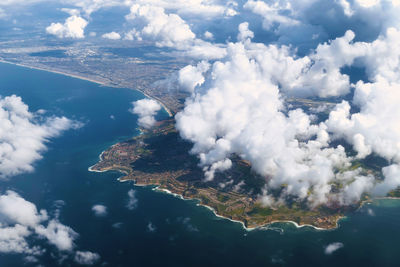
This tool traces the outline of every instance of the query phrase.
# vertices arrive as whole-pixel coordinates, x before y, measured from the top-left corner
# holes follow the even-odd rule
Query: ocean
[[[0,63],[0,95],[5,96],[13,94],[20,96],[33,112],[43,108],[47,111],[46,116],[64,116],[85,123],[82,128],[68,131],[47,143],[48,150],[43,154],[43,158],[35,163],[35,171],[16,176],[7,181],[0,181],[0,193],[9,189],[14,190],[27,200],[34,203],[39,209],[45,209],[52,214],[59,212],[60,222],[73,228],[79,235],[76,241],[76,250],[97,252],[101,257],[98,266],[398,266],[400,261],[398,242],[400,238],[400,200],[379,200],[362,208],[339,222],[339,226],[336,230],[322,231],[309,227],[298,228],[288,223],[280,223],[247,232],[241,224],[217,217],[209,209],[197,205],[196,201],[180,199],[166,193],[154,191],[154,187],[136,187],[130,182],[121,183],[117,179],[122,175],[117,172],[96,173],[87,171],[89,167],[96,163],[101,152],[113,144],[139,134],[136,122],[137,117],[128,111],[132,102],[145,97],[142,93],[128,89],[110,88],[86,81],[57,74]],[[32,243],[46,248],[45,254],[39,258],[39,262],[31,265],[55,266],[59,265],[74,266],[73,256],[66,253],[60,254],[54,246],[47,244],[45,240],[33,239]],[[0,266],[30,266],[30,263],[24,263],[20,254],[0,254]],[[91,209],[96,203],[107,206],[108,214],[103,217],[96,217]],[[129,190],[134,190],[137,201],[132,209],[127,208]],[[342,247],[330,254],[324,253],[328,244],[340,242]],[[156,117],[161,120],[169,115],[162,110]]]

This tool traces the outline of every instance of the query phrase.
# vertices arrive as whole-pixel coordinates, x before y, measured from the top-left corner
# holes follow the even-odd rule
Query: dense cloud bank
[[[191,152],[198,155],[207,180],[212,180],[216,171],[223,171],[231,167],[230,157],[235,154],[252,163],[253,169],[268,180],[263,199],[266,204],[271,205],[276,201],[268,195],[268,190],[284,186],[279,202],[289,196],[308,201],[312,206],[331,202],[349,204],[358,201],[363,193],[371,191],[383,195],[400,185],[400,179],[398,170],[400,141],[399,124],[399,88],[397,71],[399,66],[398,42],[400,38],[399,31],[391,27],[373,42],[354,42],[355,34],[348,30],[344,36],[320,45],[308,55],[299,58],[289,47],[254,43],[249,39],[254,35],[249,31],[247,23],[239,26],[240,42],[228,44],[227,50],[228,56],[223,60],[214,62],[209,71],[196,71],[198,66],[185,67],[180,73],[183,89],[190,87],[193,94],[187,99],[185,109],[176,115],[177,127],[182,137],[195,143]],[[313,122],[313,117],[300,109],[288,110],[284,99],[291,95],[298,96],[339,97],[348,94],[353,87],[354,93],[352,103],[343,100],[330,112],[327,120],[317,124]],[[379,184],[372,175],[362,175],[360,169],[350,170],[351,163],[355,160],[364,158],[373,153],[395,164],[382,169],[385,181]],[[344,67],[353,65],[355,61],[366,69],[369,82],[360,81],[352,85],[348,76],[340,71]],[[351,156],[341,145],[331,146],[331,142],[342,138],[353,146],[356,156]],[[331,185],[338,182],[345,184],[338,193],[331,194]],[[351,105],[357,106],[360,112],[350,113]],[[191,70],[191,82],[184,70]]]

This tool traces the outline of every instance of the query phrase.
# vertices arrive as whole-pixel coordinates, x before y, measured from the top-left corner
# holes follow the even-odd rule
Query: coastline
[[[214,216],[218,217],[219,218],[227,220],[232,222],[241,224],[244,230],[248,231],[248,232],[256,230],[260,230],[276,223],[293,224],[296,228],[301,229],[299,228],[309,227],[319,231],[325,231],[334,230],[338,228],[338,222],[342,219],[346,217],[346,216],[341,217],[337,220],[336,225],[334,228],[321,228],[313,225],[307,224],[300,225],[297,223],[293,221],[273,221],[269,223],[255,227],[246,227],[244,223],[241,221],[236,220],[228,218],[217,213],[214,208],[211,207],[200,203],[196,203],[196,206],[199,206],[204,207],[208,209],[213,212]],[[182,200],[195,200],[200,201],[199,199],[191,198],[186,199],[182,195],[174,193],[167,189],[163,189],[158,186],[157,186],[151,190],[156,191],[168,194],[178,198]],[[136,185],[135,183],[135,186],[151,186],[149,185]]]
[[[254,227],[246,227],[244,222],[228,218],[222,215],[218,214],[214,208],[200,203],[196,203],[196,206],[199,206],[207,208],[209,210],[218,218],[241,224],[243,229],[248,232],[256,230],[262,230],[267,228],[267,227],[276,223],[292,224],[298,229],[308,227],[312,228],[318,231],[325,231],[334,230],[338,228],[339,226],[338,222],[347,216],[339,217],[334,228],[323,228],[319,227],[309,224],[304,224],[300,225],[293,221],[275,221]],[[193,198],[185,198],[182,195],[174,193],[167,189],[161,188],[160,189],[160,185],[142,184],[138,184],[134,183],[134,186],[141,187],[147,187],[156,186],[150,190],[171,195],[182,200],[193,201],[200,201],[199,199]],[[91,169],[94,165],[87,169],[92,172],[100,172],[98,173],[106,172],[111,170],[120,172],[125,175],[128,175],[124,170],[118,169],[96,170]],[[131,180],[121,180],[121,176],[118,180],[120,182],[126,182]],[[100,161],[102,154],[100,154]]]
[[[17,66],[30,69],[43,71],[47,72],[61,75],[77,79],[84,80],[90,82],[95,83],[102,86],[112,87],[119,88],[103,81],[96,80],[91,78],[89,78],[75,74],[71,74],[66,72],[55,70],[40,67],[27,65],[19,63],[16,63],[0,59],[0,63],[8,64]],[[170,109],[166,107],[166,106],[161,100],[156,97],[153,97],[142,91],[138,89],[129,88],[129,89],[138,91],[148,98],[152,99],[156,101],[160,104],[170,117],[173,117],[173,114]]]
[[[40,67],[27,65],[24,64],[11,62],[0,59],[0,63],[3,63],[17,66],[31,69],[36,70],[44,71],[61,75],[69,77],[87,81],[91,82],[104,86],[108,86],[112,87],[112,85],[108,85],[107,83],[97,80],[74,74],[72,74],[60,71],[48,69]]]

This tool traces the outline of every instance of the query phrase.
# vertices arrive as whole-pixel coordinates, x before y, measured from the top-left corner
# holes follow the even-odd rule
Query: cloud
[[[89,17],[92,13],[104,8],[108,8],[116,6],[125,6],[127,5],[127,1],[123,0],[62,0],[62,2],[69,5],[73,5],[79,8]]]
[[[249,0],[243,7],[252,11],[256,14],[263,16],[263,27],[268,30],[276,23],[276,24],[293,26],[299,24],[300,22],[294,19],[289,16],[280,14],[286,11],[291,11],[289,3],[285,1],[281,1],[286,5],[282,5],[280,1],[270,5],[268,3],[261,1],[255,1]]]
[[[134,114],[136,114],[139,116],[138,123],[139,126],[148,129],[152,127],[156,122],[154,117],[161,108],[160,104],[156,101],[151,99],[144,99],[133,102],[133,108],[129,110]]]
[[[37,263],[46,250],[42,245],[31,245],[38,244],[38,240],[44,240],[51,245],[55,247],[60,254],[64,259],[72,255],[76,262],[83,265],[91,265],[98,261],[101,257],[96,253],[79,251],[73,252],[76,246],[75,241],[79,235],[72,228],[61,223],[58,219],[60,206],[62,201],[58,201],[54,203],[56,209],[54,218],[51,218],[46,210],[38,210],[35,204],[26,200],[14,191],[9,190],[4,193],[0,193],[0,253],[23,254],[25,263]]]
[[[252,42],[249,38],[248,25],[242,23],[239,27],[239,43],[228,43],[227,57],[213,63],[208,71],[198,71],[198,66],[185,67],[179,74],[180,85],[193,93],[186,101],[185,108],[176,115],[176,126],[182,138],[194,143],[191,153],[198,155],[207,181],[212,180],[215,172],[223,172],[231,167],[231,156],[236,155],[251,162],[253,170],[266,178],[267,186],[264,197],[265,203],[273,204],[268,194],[268,190],[282,189],[279,201],[283,201],[286,197],[294,197],[300,200],[307,200],[311,206],[333,202],[348,205],[358,201],[364,193],[374,191],[378,180],[371,175],[361,174],[360,170],[346,171],[356,158],[364,158],[373,152],[395,162],[400,158],[398,147],[400,135],[397,131],[398,119],[398,77],[395,72],[399,65],[396,46],[391,46],[399,39],[397,31],[389,29],[387,34],[370,43],[354,42],[355,34],[348,30],[344,36],[320,45],[308,55],[299,58],[287,46],[267,45]],[[350,114],[351,106],[345,101],[337,105],[331,112],[327,120],[317,124],[313,123],[314,118],[300,109],[291,109],[285,105],[285,95],[312,96],[326,97],[346,95],[352,86],[347,75],[340,73],[343,66],[352,66],[356,63],[365,65],[369,77],[373,83],[358,82],[355,86],[353,103],[359,107],[360,112]],[[386,182],[377,187],[383,192],[396,188],[400,181],[394,166],[390,169],[383,169]],[[349,156],[342,145],[332,146],[331,141],[344,137],[358,153],[355,158]],[[337,193],[331,192],[334,181],[345,185]]]
[[[343,243],[337,242],[333,243],[332,243],[327,246],[326,247],[324,252],[326,255],[330,255],[336,251],[344,246]]]
[[[194,92],[195,87],[203,84],[205,80],[203,74],[209,70],[210,66],[209,62],[203,61],[196,65],[195,67],[191,65],[189,65],[181,69],[178,74],[178,81],[180,88],[184,89],[186,91],[191,93]]]
[[[208,31],[207,30],[204,34],[204,38],[208,40],[213,40],[214,38],[214,37],[213,33],[212,33]]]
[[[115,32],[112,32],[108,33],[104,34],[103,33],[102,38],[113,40],[117,40],[121,39],[121,37],[119,33]]]
[[[3,0],[0,2],[0,6],[20,5],[27,5],[35,3],[47,1],[48,0]]]
[[[149,222],[147,226],[147,231],[152,232],[154,232],[158,229],[157,228],[152,222]]]
[[[107,207],[103,205],[97,204],[92,207],[92,210],[96,216],[101,217],[103,217],[107,215]]]
[[[54,245],[61,251],[71,251],[74,247],[74,241],[79,235],[71,228],[62,224],[56,220],[50,220],[47,226],[39,225],[35,228],[35,232],[39,235],[45,237],[49,243]]]
[[[237,5],[234,1],[226,1],[226,3],[221,1],[209,0],[207,1],[189,0],[136,0],[134,1],[128,1],[130,4],[134,3],[143,5],[147,5],[158,6],[175,12],[180,15],[187,16],[194,16],[203,18],[210,19],[217,17],[231,17],[237,15],[238,13],[235,9]]]
[[[400,184],[400,165],[398,164],[392,164],[382,169],[384,180],[383,182],[378,184],[374,189],[374,194],[380,196],[384,196],[390,191],[397,188]]]
[[[185,109],[176,115],[176,126],[183,138],[192,141],[194,145],[191,152],[198,155],[207,180],[211,180],[216,171],[223,171],[231,167],[230,155],[236,154],[251,162],[254,169],[260,174],[268,178],[269,187],[278,188],[283,184],[288,184],[284,194],[296,196],[301,199],[307,199],[315,203],[323,203],[328,201],[328,194],[331,188],[330,182],[335,179],[334,168],[344,168],[350,164],[350,159],[346,155],[343,147],[328,148],[329,137],[324,125],[312,125],[310,117],[301,110],[289,110],[283,114],[283,103],[278,86],[274,84],[274,79],[285,79],[285,75],[279,73],[282,63],[279,57],[276,63],[266,58],[277,55],[279,49],[274,46],[265,47],[259,44],[239,43],[228,45],[228,57],[222,62],[218,61],[214,63],[205,83],[186,102]],[[290,75],[295,72],[289,70],[282,70]],[[307,137],[313,136],[317,139],[308,141]],[[310,188],[316,189],[310,195]],[[283,54],[287,52],[284,47]]]
[[[32,172],[34,168],[33,163],[42,158],[41,153],[47,149],[45,143],[51,138],[58,136],[61,132],[71,128],[76,128],[80,125],[64,117],[56,117],[42,118],[38,115],[29,111],[27,106],[20,97],[13,95],[8,97],[0,98],[0,178],[5,178],[26,172]]]
[[[75,262],[82,265],[92,265],[97,262],[98,262],[100,258],[99,254],[88,251],[77,251],[74,258]]]
[[[245,41],[247,39],[252,39],[254,37],[254,33],[253,32],[249,30],[249,24],[248,22],[244,22],[240,24],[238,28],[239,29],[239,33],[237,37],[238,40],[241,41]]]
[[[84,32],[84,30],[88,23],[86,20],[81,17],[76,15],[73,15],[66,19],[66,20],[64,24],[58,23],[53,23],[45,29],[48,34],[56,35],[59,38],[64,38],[81,39],[85,37]]]
[[[183,19],[175,14],[166,14],[164,9],[162,7],[147,5],[143,5],[133,4],[130,9],[130,13],[125,17],[129,20],[144,20],[145,26],[140,30],[135,29],[126,37],[129,39],[133,38],[139,40],[144,38],[148,38],[155,41],[157,46],[164,47],[164,46],[169,47],[186,46],[197,37]]]
[[[137,207],[138,203],[138,200],[136,196],[136,191],[132,189],[128,191],[128,201],[126,205],[126,206],[129,210],[133,210]]]
[[[28,240],[30,240],[36,236],[46,239],[49,243],[55,246],[61,251],[71,251],[74,246],[74,241],[79,235],[69,227],[62,224],[55,219],[50,220],[45,210],[38,211],[34,204],[26,200],[13,191],[6,191],[5,194],[0,195],[0,251],[4,253],[20,253],[32,255],[42,255],[43,249],[38,246],[31,247]]]
[[[195,33],[193,33],[188,23],[177,14],[167,12],[162,6],[143,4],[133,4],[130,9],[130,13],[126,17],[127,20],[134,24],[134,28],[125,34],[124,40],[153,41],[156,46],[173,48],[183,52],[177,56],[187,56],[195,58],[208,59],[213,59],[220,58],[226,55],[224,45],[213,44],[197,38]]]

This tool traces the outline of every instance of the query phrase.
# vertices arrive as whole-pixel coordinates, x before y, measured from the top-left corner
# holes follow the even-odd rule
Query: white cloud
[[[6,223],[13,223],[26,226],[33,227],[40,223],[48,218],[46,211],[42,210],[39,213],[34,204],[25,200],[16,193],[12,191],[7,191],[5,195],[0,195],[0,214],[2,214],[2,219]]]
[[[113,40],[117,40],[121,39],[121,37],[119,33],[115,32],[112,32],[108,33],[104,34],[103,33],[102,38]]]
[[[238,28],[239,29],[239,33],[237,37],[238,40],[241,41],[245,41],[245,40],[250,38],[250,39],[254,37],[254,33],[253,32],[249,30],[249,24],[248,22],[244,22],[240,24]]]
[[[337,242],[330,244],[326,247],[324,252],[325,252],[326,255],[330,255],[336,251],[344,246],[343,243]]]
[[[384,179],[384,181],[383,182],[378,184],[374,189],[373,193],[379,196],[384,196],[390,191],[397,188],[400,184],[400,165],[398,164],[393,164],[391,165],[383,168],[382,171]]]
[[[350,159],[346,157],[343,147],[331,148],[327,147],[329,138],[324,125],[312,125],[309,116],[300,110],[291,110],[286,116],[283,112],[283,104],[278,87],[270,79],[270,72],[275,71],[280,67],[266,60],[263,53],[268,54],[271,48],[257,46],[258,50],[252,49],[248,50],[244,44],[237,43],[228,45],[228,58],[222,62],[215,62],[210,72],[207,76],[208,82],[202,86],[187,100],[185,109],[176,115],[177,127],[182,137],[195,143],[191,153],[197,154],[205,171],[206,179],[211,180],[215,171],[223,171],[232,166],[229,158],[232,154],[236,154],[251,162],[254,169],[262,175],[268,177],[268,185],[273,188],[278,188],[283,184],[288,184],[284,194],[295,196],[301,199],[307,199],[316,204],[327,202],[327,195],[330,191],[330,182],[336,179],[333,168],[344,168],[349,165]],[[307,141],[307,137],[313,136],[317,139]],[[310,188],[314,188],[313,193],[309,193]]]
[[[101,217],[106,216],[107,214],[107,207],[103,205],[97,204],[92,207],[92,210],[96,216]]]
[[[79,16],[75,15],[73,15],[66,19],[65,23],[64,24],[58,23],[53,23],[49,26],[46,28],[46,32],[53,35],[57,36],[59,38],[66,38],[81,39],[85,37],[84,34],[84,30],[88,23],[86,20]]]
[[[203,74],[208,71],[209,67],[210,69],[210,65],[207,61],[202,61],[195,66],[189,65],[183,68],[179,71],[179,76],[178,78],[179,86],[186,91],[191,93],[194,91],[195,87],[203,84],[205,80]]]
[[[400,51],[396,44],[400,38],[400,32],[390,28],[385,35],[370,43],[353,41],[355,34],[348,30],[344,36],[320,45],[306,57],[297,57],[288,47],[253,43],[247,38],[248,24],[240,24],[239,43],[228,44],[227,57],[214,63],[209,71],[198,70],[198,66],[188,66],[182,69],[178,78],[180,86],[194,93],[186,101],[185,109],[176,115],[177,127],[182,137],[194,143],[192,153],[198,155],[207,180],[213,179],[214,172],[227,170],[231,166],[230,155],[235,154],[251,162],[255,171],[268,178],[268,188],[280,188],[282,184],[287,185],[280,197],[291,196],[307,200],[313,205],[335,201],[348,205],[358,201],[365,192],[379,192],[384,194],[400,185],[400,179],[395,165],[383,169],[385,181],[374,189],[377,182],[376,177],[360,175],[360,170],[339,173],[335,170],[348,168],[354,158],[347,156],[343,146],[330,147],[331,138],[345,138],[357,153],[356,158],[364,158],[373,152],[399,165],[400,157],[399,106],[400,98],[399,89]],[[357,59],[358,66],[365,66],[371,83],[359,81],[355,86],[353,103],[359,107],[359,112],[350,114],[350,103],[345,101],[338,105],[330,112],[329,119],[319,124],[312,124],[312,118],[301,110],[287,110],[282,93],[304,96],[316,95],[322,97],[343,95],[349,92],[351,85],[348,76],[341,73],[343,66],[352,66]],[[331,194],[331,184],[335,180],[345,184],[337,193]]]
[[[85,265],[92,265],[98,261],[99,261],[100,257],[99,254],[88,251],[77,251],[74,259],[78,264]]]
[[[164,9],[162,7],[147,5],[143,5],[133,4],[130,9],[130,14],[125,17],[129,20],[143,20],[146,24],[141,30],[134,29],[133,34],[127,36],[129,37],[137,39],[147,38],[155,41],[157,46],[177,47],[177,46],[181,47],[186,46],[195,39],[195,35],[183,19],[176,14],[166,14]]]
[[[243,7],[250,10],[256,14],[263,16],[263,27],[268,30],[275,24],[286,25],[292,26],[300,23],[300,22],[285,15],[281,15],[282,11],[291,11],[291,8],[289,2],[283,1],[284,3],[282,6],[281,1],[278,1],[273,4],[269,5],[269,4],[263,1],[257,1],[249,0]]]
[[[147,226],[147,230],[150,232],[154,232],[158,229],[157,228],[152,222],[149,222]]]
[[[153,127],[156,122],[155,118],[154,117],[161,108],[160,104],[156,101],[152,99],[144,99],[133,102],[133,108],[129,110],[134,114],[136,114],[139,116],[138,123],[139,126],[147,129]]]
[[[380,4],[380,0],[355,0],[356,3],[363,7],[364,7],[368,8],[373,7],[379,4]]]
[[[51,244],[55,245],[60,251],[71,251],[74,246],[74,241],[78,234],[69,227],[62,224],[54,219],[49,220],[46,210],[38,210],[34,204],[26,200],[13,191],[8,191],[4,194],[0,195],[0,251],[4,253],[20,253],[32,255],[42,255],[43,249],[37,246],[31,247],[28,240],[35,237],[44,238]]]
[[[133,210],[137,207],[138,203],[138,199],[136,197],[136,191],[132,189],[128,191],[128,201],[126,206],[129,210]]]
[[[45,237],[48,241],[50,243],[54,245],[61,251],[71,251],[74,247],[74,241],[79,235],[71,228],[62,224],[56,220],[50,220],[47,226],[40,225],[36,226],[35,231],[38,235]]]
[[[64,117],[52,117],[48,118],[43,122],[39,124],[39,118],[36,114],[29,112],[27,104],[23,103],[21,98],[14,95],[3,98],[0,97],[0,178],[5,178],[25,172],[30,172],[34,169],[32,164],[37,160],[42,158],[41,153],[47,149],[45,144],[50,138],[58,136],[61,132],[70,128],[78,128],[78,124]]]
[[[193,16],[210,19],[217,17],[231,17],[237,15],[238,13],[235,9],[237,5],[234,1],[226,1],[225,3],[221,1],[209,0],[203,1],[205,0],[135,0],[133,1],[128,1],[128,3],[133,4],[148,5],[157,6],[161,7],[165,9],[171,10],[182,16]]]
[[[73,5],[81,9],[86,15],[86,16],[90,16],[92,13],[104,8],[107,8],[117,6],[126,6],[128,1],[122,0],[61,0],[62,2],[66,4]]]
[[[213,33],[212,33],[208,31],[207,30],[204,34],[204,38],[208,40],[213,40],[214,38],[214,37]]]

